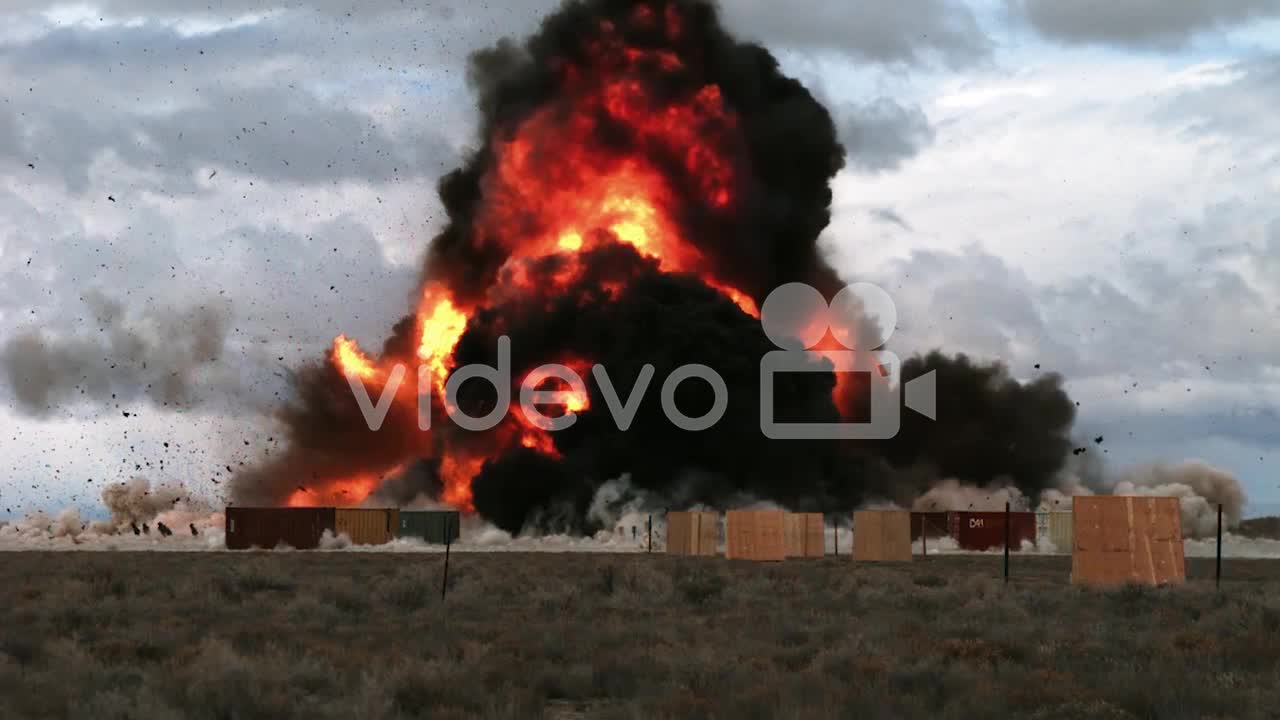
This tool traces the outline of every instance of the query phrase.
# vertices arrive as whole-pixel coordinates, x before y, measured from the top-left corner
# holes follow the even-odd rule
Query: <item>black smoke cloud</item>
[[[628,22],[640,4],[632,0],[569,2],[524,43],[504,42],[473,57],[468,75],[478,97],[481,147],[438,186],[450,222],[429,246],[422,281],[446,286],[460,302],[478,306],[454,352],[455,366],[494,362],[499,335],[511,340],[513,380],[543,363],[579,361],[604,366],[620,395],[627,397],[646,363],[657,370],[629,431],[618,430],[594,377],[585,373],[591,403],[571,428],[551,434],[559,458],[508,441],[495,448],[492,437],[440,422],[431,432],[367,433],[346,382],[327,364],[300,374],[297,399],[285,413],[292,450],[275,465],[237,478],[237,497],[282,498],[305,473],[383,470],[409,459],[408,469],[387,483],[377,497],[400,502],[441,492],[440,467],[450,454],[490,450],[472,486],[477,512],[507,531],[546,528],[584,532],[594,531],[588,508],[598,488],[623,474],[648,501],[672,509],[696,503],[725,507],[746,497],[774,501],[793,509],[844,513],[862,501],[914,493],[942,475],[980,484],[1006,480],[1031,493],[1050,485],[1066,459],[1073,406],[1053,376],[1024,386],[999,367],[936,354],[907,361],[904,378],[938,371],[940,420],[936,425],[904,413],[904,432],[888,443],[769,441],[760,430],[760,360],[774,348],[757,321],[695,275],[665,272],[629,246],[608,242],[576,254],[522,261],[526,278],[558,278],[558,263],[577,262],[570,284],[515,282],[504,239],[482,236],[484,232],[522,232],[519,221],[496,231],[484,229],[485,181],[496,159],[494,140],[507,137],[537,110],[569,110],[557,68],[587,60],[586,44],[605,19],[617,25],[630,47],[667,49],[681,57],[685,70],[645,78],[662,97],[683,98],[715,83],[740,130],[732,159],[739,183],[733,213],[707,208],[671,147],[636,145],[642,141],[602,119],[595,136],[580,138],[647,158],[661,167],[678,195],[674,220],[717,278],[761,302],[773,288],[788,282],[809,282],[830,298],[842,284],[818,251],[818,237],[830,221],[831,179],[843,168],[845,152],[829,112],[762,47],[736,41],[722,29],[715,6],[699,0],[649,0],[656,22],[640,26]],[[726,381],[728,406],[723,419],[697,434],[675,428],[661,409],[660,386],[676,367],[707,364]],[[776,377],[779,421],[836,422],[835,376],[828,366]],[[708,387],[696,380],[682,384],[674,400],[685,414],[698,417],[713,401]],[[483,382],[463,385],[458,404],[475,416],[484,415],[494,396]],[[383,349],[394,356],[412,357],[414,319],[400,322]],[[863,378],[840,406],[860,407],[871,379]],[[391,417],[388,424],[408,428],[411,419]],[[681,30],[668,33],[674,16]]]
[[[507,531],[518,532],[532,521],[560,530],[593,531],[586,512],[600,485],[628,473],[632,489],[675,507],[699,503],[721,508],[742,497],[766,499],[797,510],[841,512],[873,497],[908,502],[945,476],[982,487],[995,482],[1012,484],[1031,496],[1054,484],[1072,445],[1069,436],[1076,409],[1053,374],[1025,384],[1011,378],[1004,367],[936,353],[909,358],[901,369],[904,382],[937,372],[939,421],[904,411],[902,431],[892,440],[872,443],[770,440],[760,430],[760,359],[774,348],[756,320],[694,276],[666,274],[626,246],[577,256],[589,269],[578,283],[487,309],[473,319],[454,354],[459,363],[491,363],[499,334],[511,339],[513,376],[519,378],[551,358],[592,358],[606,370],[621,399],[626,400],[646,362],[656,369],[631,428],[619,431],[593,375],[584,376],[591,401],[572,427],[553,434],[560,461],[520,448],[486,465],[474,484],[476,509]],[[726,382],[728,408],[714,427],[695,434],[678,429],[665,415],[660,398],[662,382],[679,368],[691,364],[709,365]],[[775,375],[775,414],[780,422],[841,422],[832,394],[836,378],[825,359],[817,358],[814,372]],[[704,382],[693,380],[679,386],[674,399],[684,415],[700,416],[712,406],[713,395]],[[464,391],[460,401],[477,416],[492,406],[490,386],[478,385],[471,398]],[[613,298],[599,289],[626,276],[626,291]],[[852,405],[867,401],[866,382],[852,384]]]
[[[645,3],[662,19],[666,5],[673,6],[681,28],[677,40],[668,39],[666,20],[641,29],[628,22],[640,3],[635,0],[597,0],[570,3],[545,20],[539,32],[520,45],[507,41],[473,55],[468,76],[478,97],[484,147],[440,183],[440,197],[451,221],[430,246],[426,277],[443,281],[466,299],[478,299],[493,283],[506,257],[499,243],[476,237],[476,219],[484,203],[483,180],[494,158],[489,140],[508,135],[536,110],[564,105],[576,99],[562,93],[558,70],[563,64],[589,63],[587,43],[604,19],[616,23],[632,47],[672,49],[692,66],[684,73],[655,73],[647,80],[669,98],[689,97],[708,84],[717,85],[739,122],[742,144],[735,159],[741,176],[749,181],[732,214],[710,213],[693,191],[695,184],[672,154],[688,148],[630,146],[637,140],[628,136],[606,137],[611,128],[606,121],[593,141],[612,143],[666,165],[673,187],[685,189],[680,220],[692,242],[709,258],[721,280],[759,299],[782,282],[803,281],[833,292],[840,283],[819,254],[817,238],[830,221],[832,194],[828,183],[844,166],[845,152],[830,114],[799,81],[782,74],[774,57],[761,46],[738,42],[724,31],[714,5],[696,0]]]

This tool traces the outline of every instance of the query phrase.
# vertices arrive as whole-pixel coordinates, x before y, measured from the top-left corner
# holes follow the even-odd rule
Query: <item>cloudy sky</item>
[[[0,519],[37,507],[92,506],[102,484],[136,474],[179,482],[217,498],[230,469],[280,449],[263,417],[287,386],[288,368],[318,355],[339,331],[375,346],[408,306],[421,251],[440,221],[433,183],[474,140],[464,64],[469,51],[533,27],[547,0],[494,0],[484,3],[383,0],[102,0],[80,3],[7,0],[0,12],[0,335],[8,366],[26,377],[79,377],[76,383],[33,386],[0,375]],[[1280,165],[1280,0],[1014,0],[862,2],[727,0],[724,14],[737,33],[766,43],[832,107],[851,157],[836,185],[836,217],[824,242],[847,279],[879,281],[899,303],[898,352],[940,346],[1006,361],[1018,377],[1061,371],[1081,406],[1080,437],[1103,435],[1108,466],[1200,457],[1243,478],[1257,512],[1280,506]]]

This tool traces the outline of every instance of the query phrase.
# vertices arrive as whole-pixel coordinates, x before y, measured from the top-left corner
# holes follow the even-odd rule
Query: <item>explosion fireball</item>
[[[1031,491],[1046,486],[1067,453],[1074,408],[1052,376],[1028,387],[1009,381],[1002,371],[935,354],[907,362],[902,379],[937,369],[943,382],[971,393],[961,436],[977,444],[962,448],[949,440],[947,423],[913,429],[915,436],[879,445],[766,441],[758,430],[758,359],[773,348],[759,327],[758,307],[770,290],[786,282],[807,282],[830,296],[843,284],[820,255],[818,237],[830,220],[831,181],[845,159],[830,115],[800,83],[783,75],[768,50],[732,39],[721,27],[715,6],[704,0],[577,0],[567,3],[522,45],[507,40],[473,55],[469,76],[479,100],[482,146],[438,186],[450,222],[428,246],[419,303],[376,354],[339,335],[324,361],[298,372],[296,398],[280,411],[291,441],[285,456],[234,478],[236,502],[354,505],[379,492],[400,503],[422,493],[483,516],[513,533],[534,524],[589,531],[586,508],[596,487],[625,473],[648,495],[675,504],[753,496],[804,509],[843,508],[872,491],[892,496],[914,492],[922,467],[981,483],[1006,478]],[[418,429],[418,368],[426,367],[433,413],[443,418],[444,387],[455,367],[474,362],[492,363],[497,337],[510,337],[514,388],[545,362],[568,365],[589,381],[584,392],[570,392],[544,413],[576,413],[574,427],[550,434],[515,410],[490,432],[469,432],[442,422]],[[631,388],[646,362],[662,375],[685,363],[708,364],[729,383],[730,404],[723,423],[696,436],[670,427],[652,401],[644,401],[631,431],[620,432],[603,412],[590,367],[604,364],[619,388]],[[797,377],[780,389],[778,417],[830,422],[855,415],[866,380],[818,372]],[[368,430],[345,379],[351,373],[377,399],[397,365],[410,369],[381,430]],[[677,402],[690,415],[710,403],[710,395],[691,383],[677,392]],[[458,403],[481,411],[493,403],[486,390],[463,383]],[[535,380],[542,389],[568,391],[557,379]],[[995,444],[1011,450],[976,456]]]

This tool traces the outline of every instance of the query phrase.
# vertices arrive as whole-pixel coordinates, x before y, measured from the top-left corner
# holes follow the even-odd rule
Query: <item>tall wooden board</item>
[[[1091,496],[1073,498],[1074,541],[1072,571],[1072,583],[1103,586],[1130,583],[1149,585],[1176,584],[1185,582],[1185,560],[1181,529],[1180,501],[1176,498],[1115,496]]]
[[[853,560],[858,561],[883,562],[910,562],[912,553],[911,542],[911,524],[910,513],[906,511],[859,511],[854,513],[854,537]]]
[[[731,511],[726,514],[726,557],[730,559],[741,559],[759,561],[781,561],[786,559],[785,532],[785,511]]]

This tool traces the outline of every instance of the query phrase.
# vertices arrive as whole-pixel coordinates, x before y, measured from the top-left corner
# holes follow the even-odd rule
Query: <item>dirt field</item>
[[[586,717],[1126,718],[1264,718],[1280,714],[1280,562],[1233,560],[1221,593],[1212,587],[1213,560],[1189,560],[1190,585],[1172,590],[1082,591],[1068,586],[1069,558],[1014,556],[1014,582],[1002,585],[999,556],[929,558],[904,567],[855,567],[846,557],[763,565],[655,556],[473,554],[453,557],[448,600],[440,600],[442,557],[366,554],[0,553],[0,718],[140,719]]]

